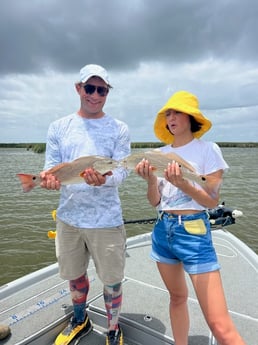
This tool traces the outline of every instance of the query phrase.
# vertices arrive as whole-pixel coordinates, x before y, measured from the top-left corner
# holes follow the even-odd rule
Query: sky
[[[45,142],[48,127],[50,123],[79,109],[79,98],[73,84],[78,80],[80,68],[89,63],[99,64],[107,69],[113,88],[106,99],[105,112],[128,124],[133,142],[159,141],[154,135],[153,126],[156,115],[173,93],[180,90],[189,91],[198,97],[201,111],[212,121],[213,126],[202,138],[206,140],[218,142],[258,142],[258,46],[257,42],[258,26],[258,0],[132,0],[128,1],[120,0],[0,0],[0,143],[12,143]]]

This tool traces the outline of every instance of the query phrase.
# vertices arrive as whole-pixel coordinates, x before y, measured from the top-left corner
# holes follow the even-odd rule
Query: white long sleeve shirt
[[[106,114],[101,118],[95,119],[87,119],[80,116],[75,112],[50,124],[47,136],[46,155],[44,171],[62,162],[69,162],[77,158],[84,156],[98,155],[108,157],[117,160],[123,159],[130,155],[130,137],[127,125],[123,122],[113,118]],[[57,215],[62,221],[70,225],[81,228],[99,228],[119,226],[123,223],[121,204],[118,191],[118,187],[128,175],[128,170],[119,167],[113,170],[113,175],[108,176],[104,185],[97,187],[90,186],[85,183],[61,186],[60,199]]]

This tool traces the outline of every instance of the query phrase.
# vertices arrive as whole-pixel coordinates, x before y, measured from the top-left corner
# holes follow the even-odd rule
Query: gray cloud
[[[78,67],[93,61],[102,64],[112,69],[131,69],[137,67],[140,62],[162,61],[172,63],[192,62],[212,57],[221,59],[240,60],[252,62],[258,59],[258,49],[255,36],[258,29],[256,17],[258,4],[255,0],[237,1],[233,0],[229,1],[219,0],[213,2],[204,0],[182,0],[178,1],[164,0],[160,1],[152,0],[135,0],[128,2],[117,0],[105,1],[78,0],[74,1],[66,0],[1,0],[0,9],[0,31],[1,55],[0,74],[38,72],[48,68],[60,71],[76,71]]]
[[[109,95],[105,110],[128,123],[134,141],[154,141],[153,124],[156,113],[172,93],[182,88],[198,95],[201,108],[211,119],[214,125],[211,132],[204,136],[211,140],[234,141],[257,141],[258,123],[256,119],[258,104],[257,94],[258,78],[258,46],[256,42],[258,4],[257,0],[218,0],[214,1],[200,0],[132,0],[128,1],[116,0],[75,0],[0,0],[0,41],[1,49],[0,72],[0,115],[1,119],[0,142],[44,141],[48,125],[53,120],[77,109],[79,101],[73,85],[78,76],[79,68],[88,63],[102,64],[109,71],[114,89]]]

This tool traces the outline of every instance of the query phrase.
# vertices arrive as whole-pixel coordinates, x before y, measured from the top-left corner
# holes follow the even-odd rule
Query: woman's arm
[[[189,181],[183,178],[181,170],[177,162],[174,162],[170,164],[169,163],[164,175],[165,179],[181,190],[186,194],[193,198],[196,202],[202,205],[207,208],[213,208],[218,205],[219,199],[219,195],[220,187],[222,182],[223,170],[219,170],[211,174],[206,175],[206,181],[202,190],[196,187]]]

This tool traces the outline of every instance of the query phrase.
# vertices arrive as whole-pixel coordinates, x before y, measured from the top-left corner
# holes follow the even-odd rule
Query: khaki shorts
[[[103,284],[108,285],[113,285],[122,281],[124,277],[126,239],[126,235],[124,225],[110,228],[85,229],[74,227],[64,223],[59,219],[57,219],[57,234],[55,242],[56,244],[56,255],[59,265],[59,269],[60,275],[63,279],[72,280],[76,279],[85,274],[86,274],[89,263],[90,257],[92,257],[98,275]]]

